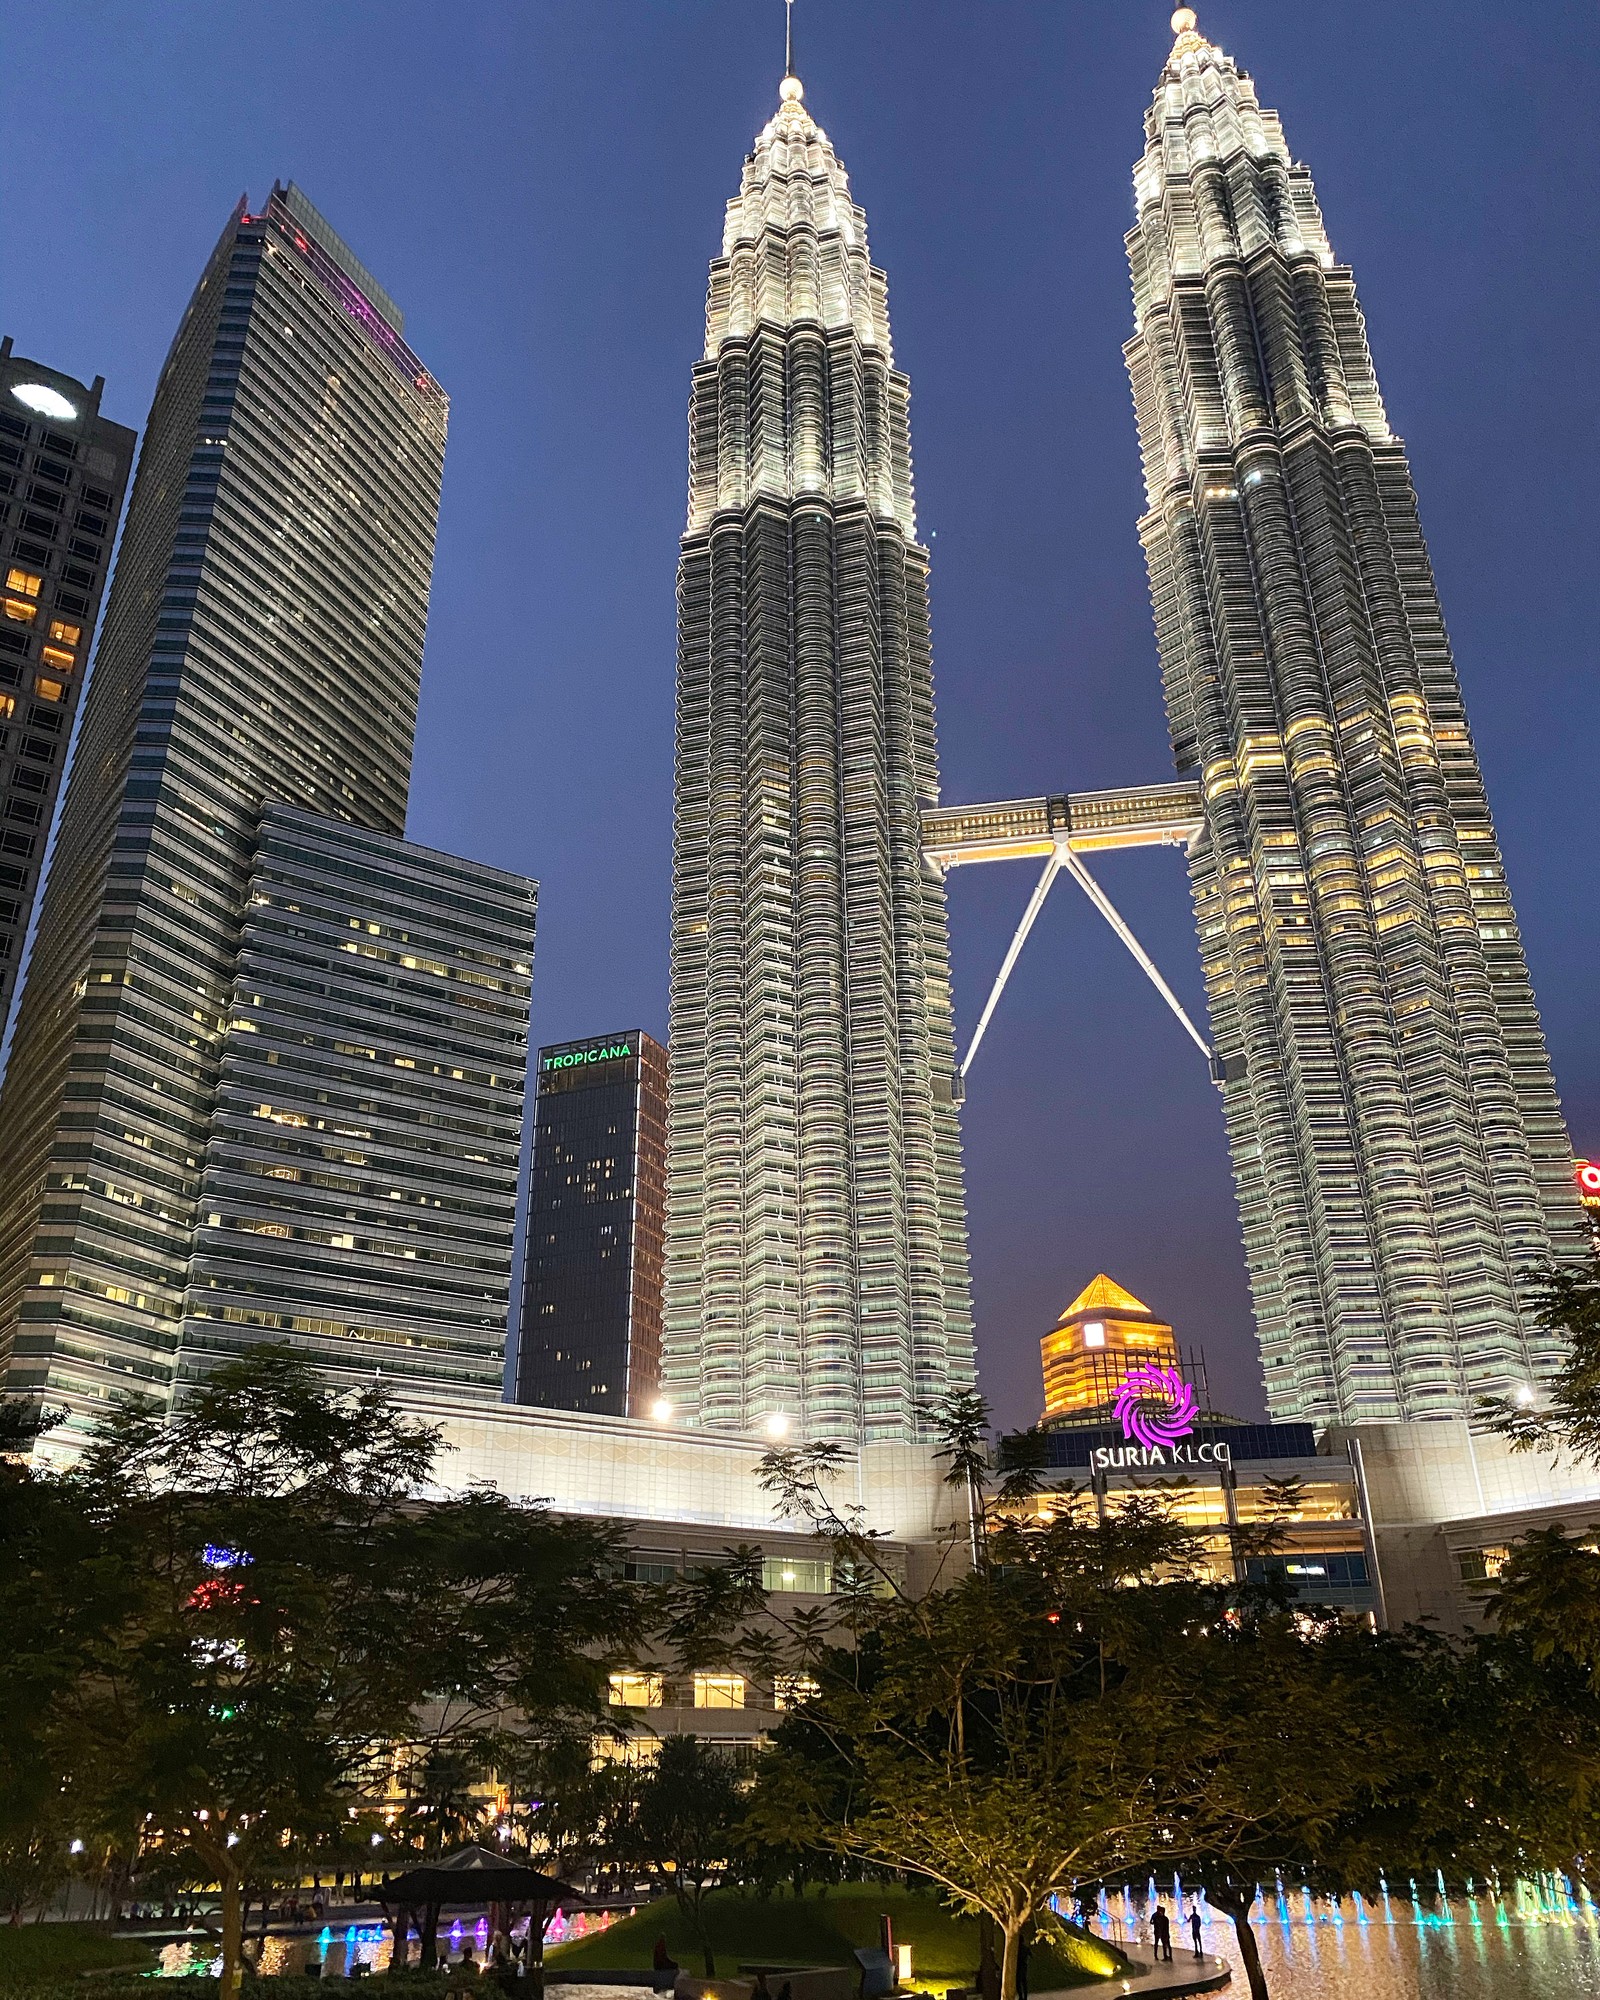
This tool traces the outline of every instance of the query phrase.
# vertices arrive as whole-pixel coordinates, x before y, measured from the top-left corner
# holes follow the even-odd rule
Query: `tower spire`
[[[785,78],[794,77],[792,25],[794,0],[785,0]]]

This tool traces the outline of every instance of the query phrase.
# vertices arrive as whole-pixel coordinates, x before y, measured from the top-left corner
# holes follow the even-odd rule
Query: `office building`
[[[294,186],[275,188],[261,213],[234,212],[193,295],[157,384],[128,514],[0,1108],[0,1354],[11,1389],[41,1394],[79,1415],[126,1393],[170,1396],[185,1310],[190,1254],[263,804],[274,800],[397,838],[404,826],[447,413],[446,397],[405,342],[400,311]]]
[[[539,1056],[516,1402],[550,1408],[638,1418],[659,1414],[668,1090],[668,1051],[640,1030],[542,1047]]]
[[[423,1383],[498,1400],[502,1388],[523,1113],[536,890],[531,881],[286,806],[265,808],[244,915],[185,1296],[179,1364],[180,1381],[259,1341],[290,1341],[334,1381]]]
[[[1350,269],[1337,260],[1308,174],[1245,74],[1179,9],[1135,174],[1137,224],[1128,236],[1136,330],[1127,348],[1149,500],[1142,525],[1175,761],[1203,793],[1204,825],[1189,849],[1194,907],[1271,1412],[1320,1423],[1465,1416],[1480,1398],[1547,1380],[1560,1352],[1527,1311],[1524,1272],[1583,1246],[1572,1162],[1507,884],[1423,539],[1405,449],[1384,411]]]
[[[943,879],[923,861],[919,813],[938,793],[925,551],[915,540],[907,378],[892,366],[885,276],[869,262],[865,223],[838,158],[791,74],[747,161],[710,277],[705,348],[691,392],[689,512],[680,565],[664,1390],[690,1424],[828,1439],[917,1437],[930,1404],[973,1381],[973,1346]]]
[[[1129,1370],[1151,1366],[1179,1371],[1181,1364],[1173,1329],[1130,1293],[1102,1272],[1072,1301],[1040,1343],[1045,1397],[1042,1421],[1085,1421],[1108,1410]]]
[[[100,416],[103,377],[89,385],[15,354],[10,335],[0,340],[0,733],[0,1033],[10,1010],[111,556],[137,434]]]

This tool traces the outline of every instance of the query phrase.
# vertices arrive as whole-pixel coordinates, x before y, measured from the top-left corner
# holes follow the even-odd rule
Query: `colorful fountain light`
[[[1113,1415],[1120,1421],[1125,1439],[1148,1449],[1171,1446],[1194,1431],[1198,1405],[1192,1387],[1184,1381],[1177,1369],[1146,1363],[1129,1371],[1117,1389],[1113,1404]],[[1167,1407],[1148,1408],[1152,1402]]]

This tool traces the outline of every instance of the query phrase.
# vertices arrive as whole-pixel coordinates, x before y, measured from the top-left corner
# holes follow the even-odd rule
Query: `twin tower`
[[[1245,74],[1180,9],[1135,172],[1130,369],[1148,494],[1142,523],[1174,758],[1197,795],[1189,862],[1205,981],[1270,1406],[1276,1418],[1351,1422],[1451,1416],[1548,1377],[1557,1355],[1527,1311],[1527,1271],[1584,1244],[1572,1160],[1400,443],[1386,422],[1350,271],[1335,261],[1311,182]],[[893,367],[885,288],[839,159],[790,75],[729,205],[691,402],[689,515],[680,564],[665,1385],[677,1411],[702,1425],[842,1438],[915,1435],[935,1402],[975,1379],[945,898],[922,818],[939,801],[925,550],[915,538],[906,378]]]
[[[134,1393],[165,1400],[251,1341],[287,1338],[338,1379],[424,1383],[482,1401],[500,1393],[534,929],[534,884],[402,841],[448,407],[388,297],[292,185],[226,229],[168,355],[145,438],[0,1105],[0,1358],[9,1386],[85,1412]],[[1271,1412],[1313,1422],[1443,1417],[1548,1377],[1557,1355],[1527,1311],[1527,1271],[1585,1239],[1565,1132],[1400,444],[1386,423],[1349,270],[1335,262],[1310,181],[1246,78],[1181,9],[1135,173],[1133,388],[1149,503],[1142,524],[1178,782],[1130,794],[1181,820]],[[886,294],[844,171],[791,74],[729,206],[691,399],[689,512],[680,565],[664,1383],[680,1422],[845,1441],[925,1436],[933,1404],[975,1380],[924,549],[915,536],[907,379],[893,367]],[[14,654],[88,615],[44,540],[5,608]],[[5,453],[69,492],[78,445],[36,413],[70,401],[22,381]]]

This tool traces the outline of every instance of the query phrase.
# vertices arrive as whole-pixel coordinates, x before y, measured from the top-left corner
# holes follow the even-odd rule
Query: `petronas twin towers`
[[[1386,423],[1349,271],[1335,264],[1309,179],[1245,77],[1180,8],[1135,175],[1133,387],[1148,494],[1144,538],[1175,759],[1198,796],[1190,865],[1210,1012],[1272,1414],[1326,1422],[1445,1416],[1547,1376],[1556,1357],[1526,1311],[1526,1270],[1583,1241],[1568,1144],[1419,526],[1403,447]],[[893,368],[885,292],[843,169],[790,75],[730,203],[691,400],[689,515],[680,561],[665,1388],[680,1416],[707,1427],[849,1439],[918,1436],[938,1398],[975,1379],[945,903],[920,818],[939,798],[924,548],[915,541],[906,378]]]

